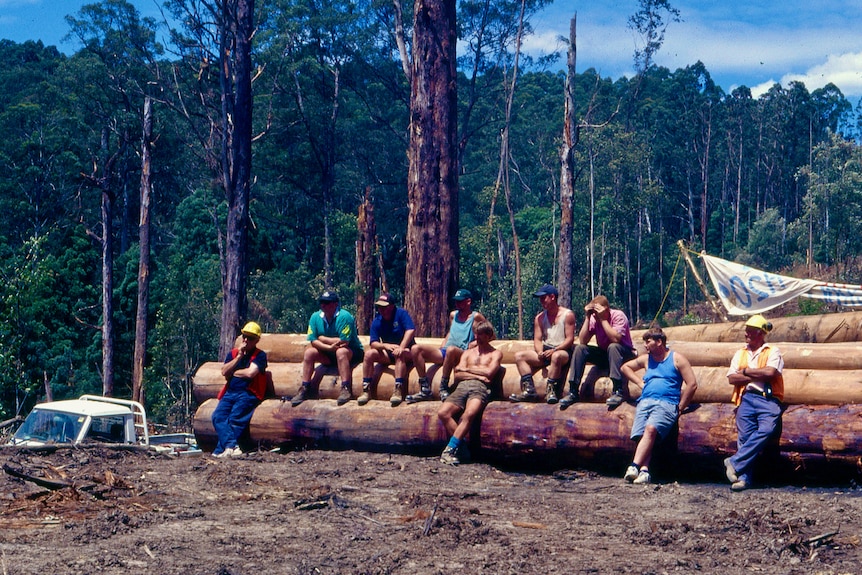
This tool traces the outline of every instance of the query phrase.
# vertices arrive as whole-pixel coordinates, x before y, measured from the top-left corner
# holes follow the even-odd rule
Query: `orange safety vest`
[[[783,377],[779,371],[768,384],[772,394],[778,401],[782,401],[784,396]],[[735,405],[739,405],[741,398],[748,383],[735,385],[731,400]],[[768,362],[771,349],[767,344],[763,348],[758,358],[758,368],[762,368],[766,366]],[[748,361],[750,353],[747,347],[744,347],[740,356],[738,368],[740,372],[748,367]]]
[[[268,372],[261,370],[253,379],[248,386],[249,391],[262,401],[265,397],[268,383]],[[229,382],[226,382],[224,386],[220,391],[217,397],[220,401],[225,394],[227,390]],[[256,349],[250,359],[250,363],[254,361],[260,350]],[[231,359],[235,358],[239,350],[235,348],[231,350]]]

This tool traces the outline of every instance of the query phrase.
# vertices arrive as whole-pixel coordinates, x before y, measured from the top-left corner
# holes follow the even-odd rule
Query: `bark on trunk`
[[[617,472],[630,462],[633,448],[629,435],[635,411],[632,406],[625,405],[609,413],[604,405],[577,404],[565,411],[545,404],[518,404],[491,402],[485,409],[480,421],[471,433],[471,446],[474,456],[487,461],[556,468],[588,466],[610,468]],[[372,402],[362,408],[353,404],[337,407],[335,401],[307,401],[297,407],[278,400],[266,400],[256,409],[249,426],[250,440],[257,444],[290,444],[328,449],[351,449],[383,452],[440,453],[448,436],[437,418],[438,402],[425,402],[392,409],[387,402]],[[784,414],[779,457],[770,468],[786,482],[790,478],[800,480],[821,464],[835,481],[837,474],[855,474],[857,461],[862,453],[862,405],[840,406],[791,406]],[[662,447],[663,455],[679,459],[678,465],[666,465],[676,473],[700,473],[708,477],[721,476],[721,460],[736,451],[736,434],[733,405],[709,404],[680,418],[678,436]],[[209,399],[198,409],[194,419],[194,429],[199,445],[211,449],[216,438],[210,419],[218,401]]]
[[[362,333],[367,333],[373,318],[374,308],[373,304],[374,300],[376,252],[376,227],[373,204],[370,195],[370,188],[367,187],[364,200],[359,209],[357,222],[358,234],[356,245],[356,271],[355,280],[357,288],[355,292],[356,318],[357,329]]]
[[[247,313],[247,273],[250,181],[252,161],[251,150],[252,127],[251,52],[251,39],[254,29],[254,0],[237,0],[234,9],[224,14],[220,42],[220,78],[222,94],[222,181],[228,206],[227,227],[223,279],[223,301],[219,348],[220,356],[226,356]]]
[[[574,150],[578,142],[578,130],[575,115],[575,99],[574,90],[576,67],[576,16],[570,20],[570,43],[567,60],[567,73],[565,86],[563,142],[561,148],[560,204],[561,206],[559,264],[557,287],[559,291],[559,303],[565,307],[571,307],[572,303],[573,233],[574,208],[573,203],[575,174],[574,169]]]
[[[408,193],[407,265],[404,306],[427,335],[442,336],[448,328],[448,298],[457,286],[459,259],[458,236],[457,119],[456,78],[456,0],[414,0],[414,53],[410,107]]]
[[[151,156],[153,136],[152,99],[146,96],[144,104],[142,150],[142,167],[140,191],[139,248],[138,294],[137,301],[135,339],[132,382],[132,400],[144,404],[144,369],[147,345],[148,327],[147,321],[150,277],[149,272],[150,244],[150,211],[151,189]]]

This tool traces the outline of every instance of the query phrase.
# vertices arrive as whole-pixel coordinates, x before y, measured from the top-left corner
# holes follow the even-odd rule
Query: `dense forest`
[[[166,0],[165,9],[174,27],[142,17],[125,0],[103,0],[67,17],[74,54],[41,43],[0,40],[0,167],[0,276],[0,418],[10,417],[39,398],[102,392],[105,332],[112,337],[114,394],[130,396],[143,253],[149,279],[144,386],[147,406],[165,421],[182,422],[192,409],[188,382],[199,364],[217,358],[228,225],[219,118],[225,104],[218,71],[226,55],[198,0]],[[672,71],[651,62],[664,31],[642,30],[634,17],[631,24],[646,36],[648,50],[634,54],[638,74],[614,80],[587,69],[572,77],[576,125],[571,301],[577,311],[594,294],[603,293],[637,323],[697,321],[678,312],[700,297],[680,281],[678,240],[696,249],[772,271],[852,283],[862,282],[862,151],[858,145],[861,113],[833,84],[810,92],[802,83],[774,87],[756,99],[746,86],[725,94],[700,62]],[[406,267],[407,159],[410,89],[403,58],[408,57],[412,7],[388,0],[275,0],[257,5],[251,54],[253,111],[247,269],[248,316],[270,332],[303,332],[323,286],[337,288],[347,309],[354,306],[358,220],[373,212],[378,284],[403,299]],[[550,0],[461,0],[458,4],[458,69],[459,285],[473,291],[475,304],[492,321],[501,339],[520,335],[519,296],[558,278],[561,208],[560,176],[566,78],[565,52],[537,60],[518,53],[519,38],[530,33],[529,18]],[[525,296],[523,313],[528,330],[535,303]]]

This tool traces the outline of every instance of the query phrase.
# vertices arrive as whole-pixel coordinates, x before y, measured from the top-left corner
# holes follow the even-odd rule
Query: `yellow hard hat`
[[[255,322],[249,322],[242,328],[241,333],[245,335],[252,336],[259,339],[261,336],[262,331],[260,326]]]
[[[772,329],[772,324],[765,319],[762,315],[759,314],[751,316],[746,322],[745,325],[747,327],[753,327],[761,330],[766,333],[770,332]]]

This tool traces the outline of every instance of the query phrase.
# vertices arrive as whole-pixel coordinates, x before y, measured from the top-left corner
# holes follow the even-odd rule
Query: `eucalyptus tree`
[[[252,45],[256,25],[254,0],[167,0],[166,5],[181,28],[172,30],[172,46],[179,52],[178,77],[172,97],[174,108],[183,114],[192,136],[200,147],[202,157],[223,192],[228,207],[221,250],[222,280],[222,305],[219,344],[220,355],[225,355],[232,346],[248,311],[247,286],[248,279],[249,213],[252,173],[253,100],[252,85],[253,62]]]

